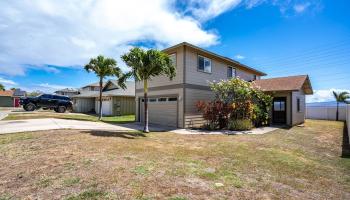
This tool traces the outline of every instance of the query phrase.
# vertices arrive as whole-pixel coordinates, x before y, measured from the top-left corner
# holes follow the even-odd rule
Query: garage
[[[102,97],[102,114],[105,116],[111,116],[112,114],[112,97]],[[100,106],[99,98],[96,98],[95,103],[95,109],[98,114],[99,112],[99,104]]]
[[[150,97],[148,100],[149,122],[151,124],[157,124],[166,126],[177,127],[177,116],[178,110],[177,97],[164,97],[154,98]],[[140,102],[140,117],[142,123],[144,120],[144,100],[143,98]]]

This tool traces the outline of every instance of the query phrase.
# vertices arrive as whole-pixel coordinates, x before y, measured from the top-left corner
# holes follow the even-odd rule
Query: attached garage
[[[112,108],[112,97],[102,97],[102,114],[105,116],[110,116],[114,113],[111,112],[113,111]],[[100,102],[98,97],[97,99],[96,97],[95,102],[95,107],[96,113],[99,113]]]
[[[0,91],[0,107],[13,107],[14,105],[13,91],[11,90],[7,90],[5,91]]]
[[[178,109],[178,98],[176,97],[161,97],[155,98],[152,97],[148,98],[148,103],[149,123],[152,124],[157,124],[165,126],[176,127],[178,126],[177,121],[178,123],[178,115],[177,117]],[[139,114],[140,116],[141,122],[144,122],[144,99],[141,99],[140,104],[140,110]]]

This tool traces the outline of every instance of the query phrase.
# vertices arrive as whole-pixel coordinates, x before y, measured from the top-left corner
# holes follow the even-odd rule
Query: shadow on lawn
[[[345,158],[350,158],[350,149],[349,138],[348,131],[346,123],[344,123],[343,133],[342,148],[342,156],[340,157]]]
[[[143,133],[138,131],[129,131],[131,132],[125,131],[121,132],[109,131],[104,131],[90,130],[88,131],[84,131],[84,133],[87,133],[93,135],[91,136],[108,137],[118,137],[128,139],[135,139],[141,137],[147,137],[146,134]]]

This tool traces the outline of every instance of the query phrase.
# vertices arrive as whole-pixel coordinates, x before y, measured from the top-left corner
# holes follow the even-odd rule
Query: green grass
[[[11,120],[32,119],[49,118],[68,119],[77,120],[88,121],[92,121],[96,122],[99,121],[97,116],[95,115],[79,114],[69,114],[65,113],[61,114],[62,113],[46,112],[36,112],[32,113],[28,112],[28,113],[13,114],[9,114],[4,120]],[[125,115],[123,116],[112,116],[104,117],[103,116],[102,121],[108,123],[114,123],[118,124],[123,123],[127,123],[134,122],[135,120],[135,115]]]
[[[63,181],[64,186],[69,187],[77,184],[80,183],[81,180],[79,179],[81,178],[75,177],[71,178],[68,178],[64,180]]]

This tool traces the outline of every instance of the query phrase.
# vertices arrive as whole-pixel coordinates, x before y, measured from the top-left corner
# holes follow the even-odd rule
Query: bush
[[[242,131],[251,130],[253,127],[252,121],[248,119],[235,119],[237,120],[233,120],[229,121],[229,122],[228,126],[229,130],[238,131]]]

